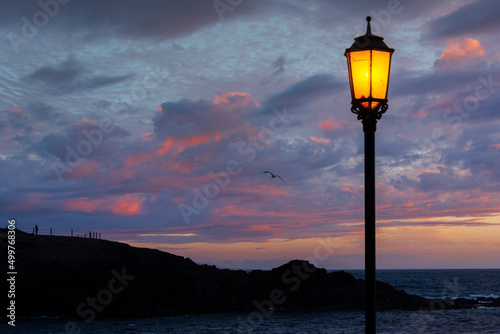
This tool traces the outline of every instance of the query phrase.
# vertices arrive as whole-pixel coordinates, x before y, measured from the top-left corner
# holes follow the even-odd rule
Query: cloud
[[[67,116],[59,112],[53,107],[42,102],[30,102],[23,108],[15,108],[4,110],[0,112],[0,134],[6,142],[12,144],[13,142],[21,144],[25,147],[31,147],[34,143],[38,141],[41,136],[48,132],[47,128],[54,128],[67,123]]]
[[[183,139],[190,145],[189,138],[192,144],[200,143],[210,139],[216,139],[226,135],[238,129],[243,125],[242,119],[245,114],[259,107],[258,103],[250,94],[242,92],[230,92],[216,95],[212,101],[202,99],[198,100],[185,99],[175,102],[169,102],[163,103],[153,119],[154,130],[156,135],[162,139],[170,138]]]
[[[440,59],[436,60],[435,65],[439,67],[448,66],[454,66],[462,64],[473,59],[476,59],[485,55],[485,51],[481,43],[477,40],[466,37],[459,39],[453,39],[448,41],[449,48],[443,50],[442,54]]]
[[[99,122],[95,121],[90,121],[84,118],[75,124],[66,128],[64,132],[60,133],[51,133],[45,136],[38,142],[32,144],[32,150],[41,156],[46,158],[55,157],[63,162],[67,162],[68,156],[73,156],[76,151],[77,154],[90,148],[90,152],[80,157],[84,157],[88,159],[103,159],[110,156],[108,155],[117,149],[113,143],[114,138],[121,138],[128,137],[131,133],[115,124],[108,124],[110,131],[102,131]],[[72,157],[71,161],[76,160]]]
[[[271,112],[273,108],[280,108],[284,106],[291,109],[310,103],[317,99],[329,96],[344,89],[346,85],[346,82],[340,81],[330,74],[319,74],[310,77],[290,86],[285,90],[270,97],[263,103],[263,107],[259,111],[259,113],[264,114]]]
[[[500,29],[500,22],[498,18],[500,15],[500,8],[496,0],[479,0],[463,6],[452,12],[431,21],[426,25],[427,31],[423,37],[427,39],[438,39],[440,38],[447,39],[461,36],[485,33],[489,33]]]
[[[224,170],[227,163],[228,146],[233,145],[250,136],[255,136],[257,128],[242,118],[248,113],[259,107],[258,103],[251,94],[240,92],[230,92],[217,94],[212,100],[202,99],[184,99],[173,102],[165,102],[158,107],[152,121],[153,127],[153,132],[141,137],[140,141],[131,147],[122,157],[124,168],[133,169],[145,179],[155,179],[157,171],[179,176],[181,174],[186,185],[205,183],[210,179],[208,174],[216,166],[220,166],[220,170]],[[147,170],[138,170],[139,166],[147,167]]]
[[[59,6],[58,13],[50,23],[50,28],[57,29],[77,37],[81,36],[86,39],[104,38],[118,35],[136,38],[149,38],[164,39],[191,33],[205,26],[220,22],[220,18],[214,6],[212,1],[185,0],[177,1],[150,0],[146,2],[139,2],[131,0],[109,0],[105,2],[97,0],[88,0],[86,1],[73,1],[67,4]],[[20,1],[14,1],[9,4],[9,14],[4,10],[0,15],[2,24],[10,24],[20,22],[22,17],[31,18],[37,12],[43,9],[35,3],[28,3]],[[244,1],[236,6],[229,6],[232,10],[226,11],[223,16],[224,22],[232,20],[244,15],[252,14],[257,6],[252,2]]]
[[[38,103],[31,103],[27,106],[29,111],[32,115],[34,120],[37,121],[41,121],[45,120],[49,122],[53,121],[62,116],[63,115],[57,112],[56,112],[55,108],[52,107],[46,104],[41,102],[36,102]]]
[[[482,46],[479,41],[470,38],[464,37],[461,44],[460,41],[452,40],[448,42],[449,46],[449,49],[445,49],[442,53],[442,58],[446,60],[458,59],[463,60],[461,59],[472,57],[483,56],[485,52]]]
[[[65,211],[90,213],[101,212],[106,212],[118,215],[136,215],[142,213],[142,205],[145,200],[142,196],[135,194],[126,194],[119,196],[110,196],[103,198],[92,199],[84,197],[67,199],[60,204],[62,210]]]
[[[43,66],[24,77],[27,81],[41,84],[48,93],[56,95],[65,94],[76,92],[95,89],[123,82],[129,80],[133,75],[112,76],[100,75],[95,75],[72,56],[70,55],[61,63],[55,66]]]
[[[333,132],[341,130],[344,128],[344,122],[336,122],[332,115],[325,121],[320,121],[318,124],[318,128],[324,132]]]
[[[21,129],[26,127],[27,117],[26,112],[21,108],[13,108],[9,109],[5,109],[0,112],[0,129],[6,129],[10,128],[17,129]]]
[[[330,143],[330,139],[325,138],[321,138],[311,137],[310,138],[314,143],[319,144],[328,144]]]
[[[498,79],[500,76],[500,69],[496,69],[492,67],[481,66],[482,64],[473,63],[468,66],[439,68],[440,69],[430,72],[404,72],[394,73],[391,77],[390,98],[415,95],[424,96],[430,93],[434,95],[439,94],[448,94],[451,92],[455,93],[461,90],[482,85],[482,91],[489,88],[494,90],[498,84]],[[484,80],[493,82],[485,88],[483,82]]]

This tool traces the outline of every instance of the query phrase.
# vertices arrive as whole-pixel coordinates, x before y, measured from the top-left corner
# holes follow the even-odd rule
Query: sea
[[[173,333],[178,334],[185,333],[220,334],[239,333],[288,334],[321,333],[364,333],[364,311],[300,312],[269,310],[264,314],[256,310],[248,313],[233,313],[141,318],[97,318],[88,324],[80,319],[41,316],[28,318],[17,318],[15,327],[6,325],[7,319],[3,317],[0,333],[46,333],[50,334],[105,333],[146,334]],[[377,279],[394,285],[398,289],[402,289],[409,293],[429,298],[459,298],[500,297],[500,269],[440,269],[438,270],[377,270]],[[491,308],[480,306],[476,309],[460,310],[403,311],[398,310],[377,312],[377,333],[500,333],[500,308]],[[364,278],[364,270],[345,270],[358,278]]]

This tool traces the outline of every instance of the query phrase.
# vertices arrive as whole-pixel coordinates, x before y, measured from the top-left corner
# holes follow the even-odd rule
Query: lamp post
[[[375,134],[377,122],[387,110],[387,94],[389,79],[391,57],[394,50],[390,48],[383,42],[383,38],[372,34],[370,24],[371,18],[367,16],[367,31],[365,35],[356,37],[352,46],[343,53],[347,57],[352,105],[351,110],[363,124],[365,153],[365,282],[366,286],[365,307],[365,321],[366,333],[376,333],[376,328],[376,255],[375,232]]]

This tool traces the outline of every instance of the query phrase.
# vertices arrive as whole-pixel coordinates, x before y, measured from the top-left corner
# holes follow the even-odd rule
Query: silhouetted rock
[[[477,307],[478,303],[478,301],[476,300],[471,300],[463,298],[458,298],[449,302],[449,306],[452,308],[459,309],[467,309]]]
[[[481,306],[498,307],[500,307],[500,298],[488,297],[481,297],[477,299],[477,304]]]
[[[263,313],[276,309],[299,310],[360,310],[364,308],[364,281],[342,271],[329,273],[324,269],[317,268],[307,261],[295,260],[269,271],[256,270],[252,271],[218,269],[214,266],[196,264],[192,260],[157,250],[135,247],[122,243],[103,240],[49,236],[35,236],[16,230],[16,316],[61,315],[80,316],[88,320],[96,316],[151,316],[242,311],[259,311]],[[404,310],[429,309],[432,301],[421,297],[410,295],[386,283],[377,282],[377,306],[379,310],[399,309]],[[470,303],[460,300],[449,302],[439,301],[443,308],[474,307]],[[0,243],[6,249],[6,230],[0,230]],[[498,304],[498,300],[492,300],[491,304]],[[4,260],[0,266],[7,265]],[[8,268],[2,267],[4,273]]]

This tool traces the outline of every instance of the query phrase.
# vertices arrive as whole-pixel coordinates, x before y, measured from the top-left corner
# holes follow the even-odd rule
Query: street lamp
[[[387,95],[389,79],[391,58],[394,49],[390,48],[383,42],[383,38],[372,34],[370,24],[371,18],[367,16],[367,31],[365,35],[356,37],[352,46],[343,53],[347,58],[352,104],[351,110],[363,124],[365,153],[365,282],[366,286],[365,317],[366,333],[376,333],[376,276],[375,213],[375,139],[376,123],[387,110]]]

